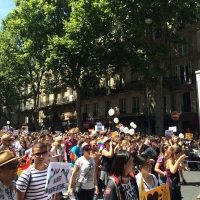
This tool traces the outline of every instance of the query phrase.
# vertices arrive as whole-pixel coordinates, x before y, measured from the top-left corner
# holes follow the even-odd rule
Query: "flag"
[[[24,165],[20,165],[18,168],[17,175],[20,176],[20,174],[21,174],[23,170],[28,169],[28,167],[29,167],[31,163],[30,164],[30,159],[28,154],[27,153],[25,157],[26,163]],[[22,163],[24,163],[23,161]]]
[[[93,128],[89,128],[88,131],[91,132],[95,129]]]
[[[102,146],[103,148],[104,144],[103,140],[98,140],[97,144],[100,148]]]
[[[111,133],[112,137],[116,136],[117,134],[118,136],[118,132],[116,131],[112,132]]]
[[[146,198],[145,191],[143,178],[141,178],[140,187],[139,196],[140,194],[140,200],[146,200]]]
[[[107,129],[106,135],[109,136],[111,134],[110,127]]]
[[[78,156],[73,152],[70,153],[70,158],[73,163],[75,163],[75,162],[78,158]]]

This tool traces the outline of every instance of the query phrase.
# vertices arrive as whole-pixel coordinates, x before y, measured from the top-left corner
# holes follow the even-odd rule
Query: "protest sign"
[[[170,197],[169,186],[167,184],[163,184],[165,185],[160,186],[146,192],[146,200],[168,200],[172,199]]]
[[[172,136],[173,134],[173,130],[165,130],[165,136]]]
[[[56,162],[50,162],[49,167],[48,165],[47,178],[45,189],[46,193],[48,193],[49,198],[50,197],[54,194],[61,192],[68,189],[69,180],[71,175],[71,165],[70,163]]]
[[[185,133],[185,138],[188,139],[193,139],[193,133]]]

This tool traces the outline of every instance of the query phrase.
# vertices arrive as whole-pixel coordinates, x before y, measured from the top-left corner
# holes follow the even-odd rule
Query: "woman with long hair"
[[[165,157],[166,163],[166,167],[167,183],[170,189],[170,192],[171,200],[181,200],[182,198],[181,196],[180,183],[179,168],[180,170],[184,169],[184,165],[183,162],[187,157],[186,155],[182,153],[182,149],[180,147],[176,146],[170,146],[167,151],[167,156]]]
[[[147,155],[144,154],[138,155],[137,154],[135,162],[137,165],[137,169],[138,167],[139,172],[136,176],[137,184],[140,191],[141,184],[141,180],[143,179],[144,187],[145,191],[148,191],[157,187],[158,185],[158,181],[155,175],[151,173],[152,167],[152,165],[150,159]]]
[[[166,183],[166,178],[165,163],[165,155],[167,150],[170,145],[168,144],[164,144],[166,143],[162,144],[161,143],[160,151],[160,155],[158,157],[155,167],[155,172],[159,173],[158,174],[158,181],[160,185],[162,185]]]
[[[79,157],[75,162],[74,167],[72,174],[70,178],[68,189],[68,194],[70,195],[73,191],[73,185],[75,177],[77,177],[75,185],[76,184],[75,188],[80,188],[80,190],[79,191],[75,189],[75,191],[77,195],[78,200],[93,200],[94,194],[96,194],[96,196],[99,192],[98,190],[97,179],[95,172],[95,163],[94,158],[90,157],[91,145],[85,142],[82,144],[82,148],[83,156]]]
[[[131,153],[125,150],[118,150],[116,154],[113,161],[112,167],[110,173],[110,177],[108,178],[108,182],[105,190],[103,199],[106,200],[122,200],[120,199],[127,200],[139,200],[139,193],[135,177],[133,174],[134,165],[133,160]]]

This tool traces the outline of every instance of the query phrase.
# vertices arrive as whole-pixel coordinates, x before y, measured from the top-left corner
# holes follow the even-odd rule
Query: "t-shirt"
[[[82,156],[82,153],[80,147],[76,145],[77,146],[72,147],[71,151],[70,152],[71,166],[74,167],[75,162],[78,158]]]
[[[129,178],[129,182],[126,184],[121,184],[122,186],[123,191],[125,195],[125,199],[128,200],[138,200],[137,193],[134,185],[131,184],[130,177]]]
[[[16,193],[15,186],[15,182],[12,182],[11,188],[12,194],[10,193],[10,189],[8,189],[0,180],[0,199],[3,200],[16,200]]]
[[[156,162],[157,160],[158,154],[154,148],[150,146],[149,148],[145,150],[143,154],[144,154],[150,157],[150,158],[155,160]]]
[[[161,163],[160,169],[161,171],[165,171],[165,166],[164,157],[163,156],[159,156],[157,160],[157,163]],[[160,176],[159,172],[158,175],[159,176]]]
[[[154,183],[154,185],[150,187],[146,184],[144,180],[143,179],[144,183],[144,187],[145,191],[148,191],[157,187],[158,187],[158,181],[155,175],[154,175],[150,173],[148,174],[151,175],[153,179]],[[138,188],[140,192],[141,180],[142,176],[141,173],[138,173],[136,176],[136,180],[138,187]]]
[[[78,172],[77,181],[82,183],[82,189],[87,189],[85,190],[93,189],[94,187],[94,179],[95,163],[94,158],[89,158],[91,159],[87,160],[82,156],[76,160],[75,165],[77,165],[79,169]]]
[[[56,149],[58,148],[54,147],[49,151],[51,151],[51,155],[53,156],[61,154],[63,156],[53,158],[52,156],[52,162],[63,162],[64,156],[64,149],[62,146],[61,149]]]
[[[16,184],[16,188],[20,191],[22,192],[26,192],[27,187],[29,179],[30,179],[30,170],[32,175],[31,180],[31,182],[28,190],[26,194],[26,198],[23,200],[32,200],[30,199],[39,200],[51,200],[51,198],[48,198],[48,193],[45,192],[45,187],[47,176],[47,169],[40,171],[36,170],[33,166],[30,166],[28,170],[23,171],[21,175],[19,177]]]

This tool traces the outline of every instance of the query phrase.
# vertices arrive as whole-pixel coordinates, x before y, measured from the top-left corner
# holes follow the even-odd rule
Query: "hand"
[[[189,157],[184,154],[182,155],[178,158],[178,162],[182,162],[186,159],[185,158]]]
[[[99,194],[99,190],[97,186],[95,186],[95,194],[98,195]]]
[[[73,189],[72,188],[68,188],[67,193],[68,197],[69,196],[73,193]]]

